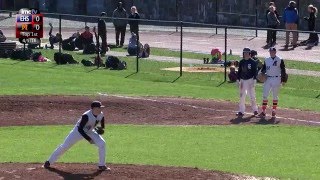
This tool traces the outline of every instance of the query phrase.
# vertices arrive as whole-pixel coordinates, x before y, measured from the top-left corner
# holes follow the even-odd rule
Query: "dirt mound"
[[[185,72],[200,72],[205,73],[220,72],[224,72],[224,68],[222,67],[208,67],[200,66],[198,67],[182,67],[182,71]],[[175,71],[180,71],[180,67],[174,67],[172,68],[166,68],[160,70]]]
[[[156,166],[136,165],[118,165],[114,164],[110,165],[111,171],[98,171],[96,166],[93,164],[72,164],[56,163],[53,167],[48,169],[44,169],[41,164],[8,163],[0,164],[0,180],[11,179],[30,179],[34,180],[41,179],[67,179],[69,180],[74,179],[78,180],[83,179],[152,179],[213,179],[217,180],[240,179],[244,179],[238,176],[216,171],[210,171],[200,170],[196,168],[189,168],[167,167]]]
[[[97,99],[102,101],[106,106],[103,110],[108,124],[149,124],[172,125],[219,125],[242,124],[264,124],[273,123],[300,124],[315,125],[320,124],[320,113],[314,112],[284,109],[279,109],[277,115],[279,116],[275,122],[261,121],[261,119],[251,116],[251,112],[242,118],[236,118],[235,113],[238,108],[238,104],[225,101],[202,100],[192,99],[166,98],[139,98],[115,96],[100,96],[95,97],[83,96],[0,96],[0,126],[27,125],[50,125],[75,124],[81,114],[87,110],[90,106],[91,101]]]

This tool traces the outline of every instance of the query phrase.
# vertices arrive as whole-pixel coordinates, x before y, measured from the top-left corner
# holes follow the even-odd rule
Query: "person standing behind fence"
[[[285,24],[286,30],[297,30],[299,20],[298,11],[295,7],[296,6],[296,2],[294,1],[290,1],[288,6],[285,10],[283,14],[283,20]],[[298,36],[298,32],[286,31],[286,41],[285,48],[288,48],[289,44],[290,34],[290,32],[292,32],[293,36],[293,39],[292,44],[294,48],[297,46]]]
[[[257,71],[257,64],[251,57],[251,50],[248,48],[244,48],[243,51],[243,59],[240,61],[238,70],[237,79],[238,77],[237,83],[239,87],[240,94],[239,111],[236,115],[240,117],[244,116],[245,110],[245,101],[247,94],[249,94],[251,101],[251,105],[253,112],[254,116],[258,115],[258,108],[256,103],[255,90],[256,79]]]
[[[308,7],[309,17],[304,17],[304,19],[308,21],[308,31],[315,31],[316,19],[318,11],[318,9],[312,5],[309,5]],[[318,34],[314,33],[310,33],[309,36],[308,40],[305,41],[306,44],[318,45],[319,39]]]
[[[102,17],[100,19],[99,17],[98,24],[98,33],[99,39],[101,36],[102,43],[101,50],[101,54],[103,55],[108,51],[107,44],[107,35],[106,24],[103,18],[103,17],[107,15],[106,14],[105,12],[102,12],[100,16]]]
[[[275,8],[274,12],[279,20],[280,18],[280,16],[277,10],[276,9],[275,3],[273,2],[269,2],[268,8],[267,8],[265,16],[266,18],[266,23],[268,27],[268,13],[270,12],[269,8],[271,7],[269,6],[274,6]],[[267,33],[267,38],[266,43],[268,43],[268,41],[269,37]]]
[[[280,25],[280,22],[275,13],[275,8],[274,6],[270,6],[269,9],[270,11],[267,16],[268,20],[268,28],[271,28],[275,30],[270,30],[267,31],[268,35],[266,36],[270,39],[267,39],[267,43],[271,46],[275,45],[276,43],[276,35],[277,31],[275,29]]]
[[[140,15],[138,13],[136,6],[132,6],[131,9],[131,15],[127,18],[134,19],[136,20],[129,20],[130,30],[130,32],[136,34],[138,41],[139,39],[139,23],[138,19],[140,19]]]
[[[115,27],[116,35],[116,45],[118,48],[119,44],[119,36],[121,33],[120,47],[122,47],[124,43],[125,36],[127,23],[127,20],[121,19],[114,19],[117,18],[127,18],[127,14],[125,8],[124,10],[122,2],[119,2],[118,5],[118,7],[114,10],[113,15],[113,23]]]

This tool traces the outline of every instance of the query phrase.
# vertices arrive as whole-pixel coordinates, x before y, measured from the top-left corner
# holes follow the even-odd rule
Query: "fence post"
[[[184,22],[180,21],[180,78],[182,75],[182,63],[183,49],[183,23]]]
[[[179,8],[178,4],[178,0],[176,0],[176,17],[178,22],[180,20],[179,15],[178,8]],[[176,25],[176,32],[178,32],[178,25]]]
[[[255,21],[256,33],[256,37],[258,37],[258,29],[257,31],[258,23],[258,0],[256,0],[256,4],[255,13]]]
[[[140,50],[139,43],[140,45],[139,40],[139,36],[137,33],[137,38],[136,45],[137,49],[136,50],[136,70],[137,74],[139,70],[139,54]]]
[[[227,27],[225,27],[225,49],[224,64],[224,82],[228,81],[227,80]]]
[[[97,28],[95,32],[96,37],[97,36],[96,39],[97,43],[96,41],[97,45],[97,53],[96,51],[97,55],[97,61],[96,59],[97,64],[97,68],[99,68],[101,63],[100,48],[100,35],[98,27]],[[98,31],[97,35],[96,33],[96,31]],[[97,22],[99,22],[99,17],[98,20]],[[85,23],[86,25],[86,22]]]
[[[59,32],[60,36],[62,34],[61,31],[61,15],[59,15]],[[59,53],[61,53],[61,40],[59,40]],[[63,36],[61,36],[61,37],[62,37]]]
[[[215,17],[216,17],[215,21],[216,25],[218,24],[218,0],[216,0],[216,13]],[[217,26],[216,27],[216,34],[218,34]]]

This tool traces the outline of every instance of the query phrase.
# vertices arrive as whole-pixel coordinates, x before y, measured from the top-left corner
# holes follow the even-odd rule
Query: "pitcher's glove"
[[[281,76],[281,82],[282,82],[286,83],[288,80],[288,74],[283,74],[285,75]]]
[[[104,134],[104,129],[100,127],[96,127],[98,128],[95,128],[95,131],[99,134],[101,135]]]

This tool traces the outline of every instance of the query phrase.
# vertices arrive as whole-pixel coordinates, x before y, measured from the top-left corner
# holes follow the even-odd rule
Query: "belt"
[[[279,76],[267,76],[270,77],[281,77]]]

